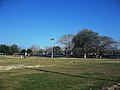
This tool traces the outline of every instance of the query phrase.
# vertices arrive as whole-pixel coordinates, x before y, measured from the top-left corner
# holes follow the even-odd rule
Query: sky
[[[42,48],[53,45],[50,39],[50,38],[54,38],[54,45],[59,45],[55,42],[57,42],[59,38],[66,34],[77,34],[80,30],[85,29],[89,29],[99,33],[101,35],[109,36],[116,40],[120,40],[120,0],[0,0],[0,44],[5,44],[9,45],[16,44],[22,47],[26,47],[27,48],[32,46],[33,45],[37,45],[41,47]]]

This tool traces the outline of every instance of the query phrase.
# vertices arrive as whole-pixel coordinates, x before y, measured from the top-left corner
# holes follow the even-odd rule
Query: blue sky
[[[9,45],[13,44],[17,44],[24,47],[29,47],[35,44],[41,47],[51,46],[52,45],[50,39],[51,37],[55,37],[54,44],[62,35],[67,34],[74,34],[78,33],[81,29],[87,28],[99,33],[101,35],[106,35],[111,37],[115,39],[116,40],[120,40],[120,4],[119,0],[0,0],[0,44],[5,44]]]

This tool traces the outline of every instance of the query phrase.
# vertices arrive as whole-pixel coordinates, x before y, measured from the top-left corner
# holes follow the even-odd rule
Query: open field
[[[25,59],[24,58],[8,56],[7,57],[1,56],[0,57],[0,90],[100,90],[104,87],[120,83],[120,59],[92,59],[72,58],[55,58],[53,59],[49,58],[45,58],[29,57]]]

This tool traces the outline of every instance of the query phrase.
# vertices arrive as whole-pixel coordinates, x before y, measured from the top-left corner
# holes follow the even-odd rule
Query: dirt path
[[[11,65],[9,66],[0,66],[0,70],[6,70],[17,69],[30,68],[36,68],[41,67],[39,65],[31,66],[19,65]]]

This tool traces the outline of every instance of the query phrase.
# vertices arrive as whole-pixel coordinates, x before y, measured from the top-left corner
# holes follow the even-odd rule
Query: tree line
[[[59,54],[66,56],[79,57],[83,57],[85,58],[93,56],[98,58],[102,58],[103,55],[120,55],[120,49],[118,47],[120,44],[118,41],[116,41],[112,38],[108,36],[103,36],[99,35],[99,33],[93,31],[88,29],[83,29],[79,31],[76,35],[70,34],[63,35],[61,38],[60,37],[57,43],[62,44],[62,47],[58,46],[54,46],[53,48],[54,52],[54,54],[61,55]],[[33,45],[30,49],[29,47],[26,51],[26,49],[22,49],[17,45],[15,44],[10,46],[6,45],[0,45],[0,53],[2,53],[8,55],[12,55],[16,53],[18,53],[22,54],[27,53],[28,55],[31,54],[51,54],[52,48],[53,47],[48,47],[44,49],[37,47],[39,46]]]
[[[15,44],[11,45],[9,45],[1,44],[0,47],[0,54],[3,55],[25,55],[23,54],[27,53],[27,55],[42,54],[51,54],[51,52],[52,48],[50,47],[48,47],[44,49],[37,47],[39,46],[34,45],[27,49],[22,48]],[[63,51],[60,46],[56,46],[52,47],[54,48],[54,54],[63,54]]]
[[[64,45],[65,45],[65,50],[69,56],[71,54],[75,57],[80,57],[80,56],[85,58],[93,56],[98,58],[102,58],[103,55],[120,55],[120,49],[118,47],[120,44],[118,41],[116,41],[112,38],[108,36],[103,36],[99,35],[99,33],[93,31],[88,29],[84,29],[82,30],[75,35],[70,34],[62,36],[59,40],[58,42]]]
[[[20,51],[20,47],[19,49],[18,45],[15,44],[10,46],[9,45],[1,44],[0,47],[0,53],[3,54],[8,55],[12,55],[16,53],[19,53]]]

